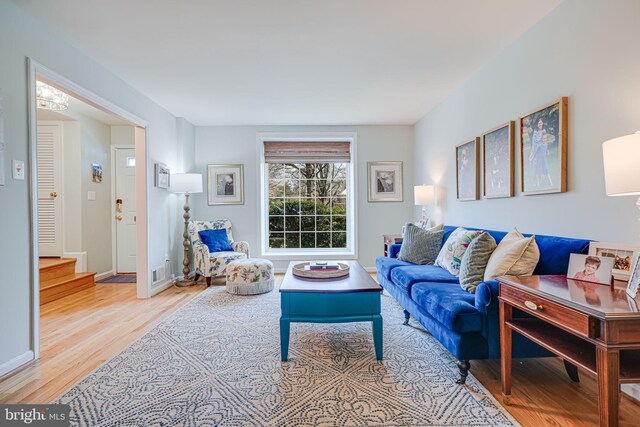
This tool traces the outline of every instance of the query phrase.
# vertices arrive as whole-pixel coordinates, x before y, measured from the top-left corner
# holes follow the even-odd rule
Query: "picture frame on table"
[[[519,118],[520,138],[521,184],[522,195],[528,195],[567,192],[567,159],[568,97],[562,97],[531,112]]]
[[[589,246],[589,255],[594,255],[604,257],[610,257],[614,259],[613,270],[612,272],[615,279],[618,280],[629,281],[632,269],[640,253],[640,246],[636,245],[604,242],[591,242]]]
[[[208,202],[208,206],[219,205],[244,205],[243,164],[209,164],[207,168]]]
[[[403,163],[400,161],[382,161],[380,162],[368,162],[368,202],[403,202]]]
[[[514,196],[514,135],[515,121],[509,121],[486,132],[482,135],[483,167],[483,194],[485,198],[502,198]]]
[[[634,303],[640,287],[640,257],[637,257],[630,275],[629,281],[626,290],[628,296],[634,299]]]
[[[155,163],[155,181],[154,183],[156,187],[166,189],[170,188],[170,168],[166,164],[162,163]]]
[[[479,159],[480,155],[480,136],[471,140],[456,146],[456,195],[458,201],[468,201],[479,200],[479,171],[480,163]]]
[[[572,253],[570,256],[567,274],[567,279],[597,283],[605,285],[612,285],[612,279],[613,259],[609,257],[601,257],[593,255],[589,255]]]

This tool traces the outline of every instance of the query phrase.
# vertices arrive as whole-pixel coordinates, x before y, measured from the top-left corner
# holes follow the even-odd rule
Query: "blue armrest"
[[[475,305],[478,310],[485,313],[488,308],[498,308],[499,285],[497,280],[490,280],[492,281],[482,282],[477,286],[475,294]]]
[[[401,248],[401,244],[393,244],[388,246],[388,254],[390,258],[397,258],[397,254],[399,253]]]

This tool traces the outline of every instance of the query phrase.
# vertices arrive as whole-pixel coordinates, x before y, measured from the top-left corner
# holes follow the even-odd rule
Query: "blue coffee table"
[[[304,261],[292,261],[289,266],[280,288],[281,298],[280,336],[281,342],[281,360],[286,363],[288,356],[290,326],[291,322],[324,323],[370,322],[372,326],[376,360],[383,360],[383,324],[380,297],[382,288],[360,265],[357,261],[338,261],[349,265],[350,269],[347,277],[333,280],[313,279],[302,279],[292,274],[292,266]]]

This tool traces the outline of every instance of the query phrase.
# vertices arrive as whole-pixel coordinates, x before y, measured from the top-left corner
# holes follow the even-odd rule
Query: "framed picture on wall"
[[[244,204],[243,171],[243,164],[227,164],[225,165],[207,165],[207,172],[208,196],[208,205],[229,205]]]
[[[513,120],[509,122],[492,129],[482,135],[483,165],[483,176],[484,198],[493,198],[514,197],[514,130],[515,124]]]
[[[479,158],[480,138],[477,137],[472,140],[464,143],[456,147],[456,182],[457,200],[464,201],[479,200]]]
[[[401,161],[389,161],[387,162],[368,162],[368,202],[403,202],[403,165]]]
[[[567,113],[568,97],[563,97],[558,100],[543,106],[519,118],[520,130],[521,182],[523,195],[528,195],[566,192],[567,146]]]
[[[589,255],[593,255],[601,257],[606,257],[613,258],[613,272],[614,279],[628,281],[632,267],[634,266],[640,252],[640,246],[616,243],[596,242],[591,242],[589,246]]]
[[[168,189],[170,185],[170,170],[165,163],[155,163],[155,186],[164,189]]]
[[[101,183],[103,178],[103,169],[102,165],[97,163],[93,163],[91,167],[92,167],[92,182],[99,183]]]

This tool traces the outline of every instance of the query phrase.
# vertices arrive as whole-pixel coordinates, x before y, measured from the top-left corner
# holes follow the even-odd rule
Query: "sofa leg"
[[[471,367],[469,360],[461,360],[457,362],[457,363],[460,373],[460,378],[455,382],[458,384],[464,385],[466,383],[466,379],[468,375],[468,373]]]
[[[563,360],[565,369],[569,377],[573,382],[578,383],[580,382],[578,370],[576,366],[566,360]]]
[[[195,273],[194,279],[194,283],[197,283],[200,277],[200,274],[199,273]]]
[[[210,287],[212,278],[210,275],[209,277],[204,278],[206,279],[207,288]]]
[[[404,310],[404,313],[405,319],[403,323],[403,325],[407,325],[409,324],[410,314],[407,310]]]

